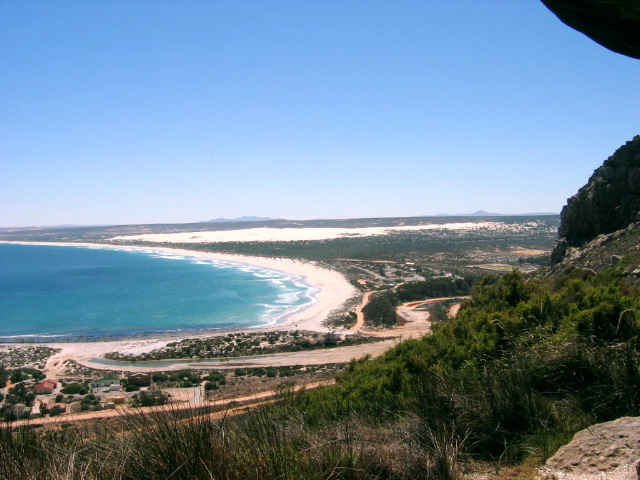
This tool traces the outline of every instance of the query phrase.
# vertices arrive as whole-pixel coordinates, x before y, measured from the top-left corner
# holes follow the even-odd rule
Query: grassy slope
[[[640,411],[640,358],[638,354],[638,336],[640,332],[640,303],[637,280],[617,269],[582,278],[583,272],[564,274],[555,278],[526,280],[520,273],[511,273],[496,282],[485,280],[475,287],[472,300],[465,304],[456,319],[439,326],[431,336],[405,342],[378,359],[353,362],[334,388],[309,394],[308,406],[320,402],[334,402],[336,411],[386,412],[389,416],[401,412],[410,412],[421,417],[433,429],[446,428],[447,434],[467,441],[465,451],[490,459],[505,456],[517,461],[534,447],[544,450],[550,437],[565,439],[569,434],[594,422],[608,420],[624,415],[637,415]]]

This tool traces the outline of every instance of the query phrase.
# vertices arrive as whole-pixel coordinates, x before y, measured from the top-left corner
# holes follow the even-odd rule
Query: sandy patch
[[[457,303],[457,304],[452,305],[449,310],[449,316],[452,317],[456,317],[459,312],[460,309],[462,304],[461,303]]]
[[[531,249],[520,248],[516,248],[511,250],[511,253],[522,255],[532,255],[530,256],[538,255],[547,254],[551,252],[549,250]]]
[[[503,224],[496,222],[458,222],[460,223],[433,224],[410,226],[383,227],[343,228],[255,228],[232,230],[201,232],[188,232],[164,234],[149,234],[118,236],[114,237],[109,241],[139,241],[153,243],[205,243],[228,242],[256,242],[279,241],[302,241],[327,240],[339,238],[380,236],[398,232],[413,232],[427,230],[474,230],[486,228],[494,228]]]

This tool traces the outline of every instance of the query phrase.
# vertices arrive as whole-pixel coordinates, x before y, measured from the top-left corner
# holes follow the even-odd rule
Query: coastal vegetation
[[[140,414],[119,418],[119,425],[62,428],[13,428],[9,422],[0,434],[0,477],[26,471],[32,478],[83,478],[256,478],[456,479],[475,462],[489,462],[497,470],[508,464],[532,462],[538,465],[576,432],[589,424],[639,412],[640,360],[637,353],[640,324],[636,316],[638,285],[632,257],[620,258],[614,268],[599,272],[576,268],[544,276],[528,277],[506,265],[543,263],[541,252],[550,250],[554,218],[525,233],[517,226],[501,232],[444,232],[426,235],[405,232],[380,238],[346,238],[317,242],[286,242],[295,258],[319,258],[347,273],[349,279],[363,291],[375,291],[363,312],[368,324],[394,325],[396,305],[436,297],[470,296],[454,319],[443,304],[431,305],[432,335],[403,342],[379,357],[354,360],[344,368],[304,367],[233,368],[225,371],[155,372],[147,391],[120,379],[127,393]],[[228,357],[332,347],[364,337],[298,332],[254,332],[180,341],[146,356],[126,357],[115,354],[110,358],[133,361],[184,358]],[[150,412],[143,407],[172,399],[144,393],[156,389],[199,388],[206,399],[236,398],[253,387],[282,391],[277,403],[246,411],[231,408],[223,421],[205,410]],[[107,408],[95,393],[81,393],[87,380],[68,378],[60,385],[75,392],[58,396],[69,407],[77,401],[82,411]],[[335,376],[336,385],[293,393],[290,388],[311,377],[323,379]],[[30,402],[28,381],[7,392],[13,420],[16,401]],[[506,272],[501,278],[481,276],[491,265]],[[351,323],[350,307],[335,314],[337,322]],[[225,249],[223,245],[183,245],[192,249]],[[241,243],[235,253],[250,253],[251,243]],[[277,245],[260,242],[263,254],[279,255],[265,250]],[[114,465],[97,459],[118,458]],[[51,406],[49,414],[62,413]]]
[[[189,420],[183,411],[127,417],[125,424],[145,425],[123,436],[121,427],[100,435],[108,441],[98,442],[93,435],[77,428],[54,431],[43,436],[21,428],[3,430],[7,442],[0,453],[0,475],[18,468],[35,472],[49,461],[49,471],[66,458],[72,471],[89,478],[164,478],[245,478],[249,467],[262,478],[455,478],[468,458],[494,459],[495,452],[479,456],[466,435],[461,435],[455,419],[434,415],[433,409],[423,411],[420,388],[431,395],[426,386],[439,379],[425,366],[433,359],[425,354],[423,364],[401,353],[417,340],[401,344],[381,359],[352,362],[338,377],[338,386],[299,393],[283,394],[278,405],[249,412],[243,417],[220,421],[199,416]],[[510,231],[459,234],[452,232],[418,235],[407,233],[376,238],[349,238],[318,242],[286,242],[298,256],[324,258],[333,266],[347,272],[350,279],[364,290],[380,290],[370,305],[387,296],[387,312],[392,312],[395,325],[395,307],[402,302],[420,301],[426,298],[467,295],[479,274],[462,266],[484,262],[515,262],[527,253],[512,254],[513,248],[548,250],[555,218],[540,226],[536,234],[521,234],[517,222]],[[287,332],[254,332],[180,341],[148,354],[129,357],[113,353],[111,359],[138,361],[180,358],[212,358],[307,350],[372,341],[366,336]],[[251,388],[277,388],[284,392],[302,378],[330,378],[343,368],[287,366],[262,368],[238,368],[227,371],[187,371],[153,373],[153,389],[192,388],[201,384],[207,398],[232,398]],[[176,439],[164,438],[168,442],[189,437],[193,449],[174,450],[168,443],[158,446],[168,457],[161,461],[141,433],[150,439],[172,428]],[[96,395],[89,393],[66,401],[80,401],[81,411],[105,408]],[[132,400],[135,405],[149,405],[166,401],[139,391]],[[202,455],[197,465],[183,457],[203,449],[215,451],[215,460],[209,455]],[[437,391],[436,397],[453,393],[464,399],[474,395],[471,383],[462,391]],[[251,440],[260,457],[229,443],[231,438],[239,442]],[[439,375],[453,375],[444,385],[457,385],[465,380],[436,365]],[[334,315],[337,322],[354,323],[355,317],[343,309]],[[440,304],[441,312],[432,311],[432,319],[442,321],[443,327],[452,323]],[[117,468],[93,460],[98,457],[120,458]],[[79,367],[68,366],[65,370],[88,376],[96,374]],[[87,382],[69,377],[62,388]],[[48,454],[55,438],[57,458]],[[138,463],[144,460],[149,471],[143,473]],[[210,249],[211,245],[187,245],[191,248]],[[549,438],[565,438],[553,430]],[[484,280],[486,286],[497,284],[497,280]],[[509,460],[515,447],[509,442]],[[224,441],[211,433],[220,432]],[[261,424],[263,431],[251,431]],[[425,367],[421,371],[411,361]],[[74,450],[80,441],[81,451]]]
[[[409,412],[423,416],[431,429],[446,429],[446,435],[464,444],[467,453],[486,458],[518,460],[551,439],[565,439],[577,430],[596,422],[640,413],[640,356],[638,352],[640,318],[639,281],[620,268],[586,276],[582,270],[551,279],[527,279],[516,270],[496,281],[484,279],[473,288],[471,300],[465,303],[456,318],[435,326],[433,335],[405,342],[378,358],[353,362],[337,379],[337,386],[309,393],[304,402],[311,407],[319,402],[332,403],[329,416],[336,418],[361,413],[384,412],[389,418]],[[327,416],[311,416],[311,422],[324,422]]]
[[[343,271],[349,268],[351,260],[370,262],[412,263],[426,275],[433,271],[452,271],[469,269],[470,264],[503,263],[525,266],[530,262],[521,263],[519,259],[531,257],[536,262],[544,262],[548,257],[544,251],[549,249],[556,236],[559,223],[559,215],[533,215],[535,216],[374,218],[366,219],[296,221],[278,220],[244,224],[177,224],[112,227],[88,227],[28,230],[15,229],[7,230],[0,229],[0,241],[35,241],[114,244],[113,237],[140,233],[167,233],[239,230],[250,227],[287,228],[345,228],[411,226],[428,224],[437,225],[465,222],[500,222],[498,227],[467,230],[439,229],[412,231],[394,231],[385,235],[366,237],[349,236],[327,240],[289,241],[246,241],[207,243],[152,243],[130,240],[118,240],[117,245],[145,246],[160,246],[198,251],[289,258],[324,262]],[[514,253],[514,250],[541,250],[538,254]]]
[[[6,370],[4,376],[2,370],[0,370],[0,381],[5,375],[11,383],[18,383],[27,380],[32,380],[37,381],[43,379],[45,376],[43,372],[37,369],[27,367],[15,368],[17,369]]]
[[[22,346],[18,347],[6,345],[6,346],[0,345],[0,365],[3,365],[7,368],[14,368],[27,366],[42,369],[49,357],[60,351],[59,349],[41,346]]]
[[[129,354],[117,352],[110,352],[105,355],[106,359],[125,361],[145,361],[167,359],[194,359],[223,358],[256,355],[260,355],[338,347],[370,343],[384,340],[384,338],[371,336],[313,332],[297,330],[293,331],[272,331],[261,333],[251,333],[245,332],[202,338],[192,338],[170,343],[163,347],[142,354]]]
[[[557,234],[558,216],[544,216],[540,217],[501,217],[500,221],[505,223],[502,229],[482,229],[466,231],[448,230],[432,230],[393,232],[379,237],[346,237],[328,240],[286,241],[253,241],[188,244],[166,244],[162,246],[209,252],[221,252],[248,255],[285,257],[304,260],[333,261],[344,259],[357,259],[367,261],[417,261],[438,266],[465,266],[469,261],[469,253],[475,249],[492,251],[514,247],[547,249]],[[149,245],[144,242],[133,242],[132,245]],[[433,257],[438,255],[439,259]]]

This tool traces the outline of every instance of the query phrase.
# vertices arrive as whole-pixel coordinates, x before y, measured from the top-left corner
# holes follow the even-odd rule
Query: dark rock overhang
[[[640,0],[541,0],[562,22],[586,35],[607,48],[618,53],[635,58],[640,59]]]

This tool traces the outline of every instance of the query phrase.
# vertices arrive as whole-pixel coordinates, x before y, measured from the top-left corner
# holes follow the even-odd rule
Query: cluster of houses
[[[18,417],[80,412],[82,408],[81,400],[84,396],[77,396],[75,401],[69,403],[55,402],[57,396],[61,394],[63,386],[53,379],[46,379],[34,385],[33,390],[36,395],[40,397],[35,400],[33,408],[21,403],[11,406],[11,412]],[[92,395],[99,396],[103,408],[114,408],[118,404],[126,403],[130,394],[123,392],[122,379],[114,377],[106,377],[92,381],[91,386]],[[151,387],[153,378],[147,373],[132,373],[126,376],[126,385],[134,385],[138,387]],[[149,390],[149,395],[153,395],[154,390]]]
[[[374,261],[347,259],[342,260],[347,261],[352,266],[362,270],[365,274],[361,276],[361,281],[371,281],[370,278],[375,278],[376,283],[387,284],[393,284],[411,281],[423,281],[422,268],[413,262],[407,262],[401,263],[393,261]]]

